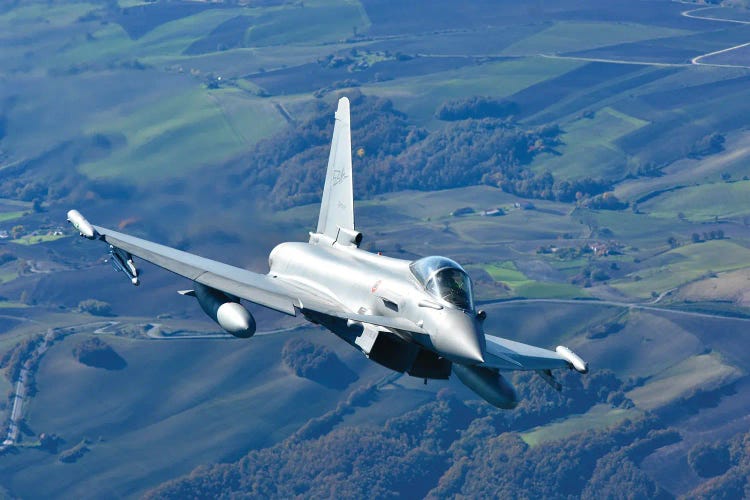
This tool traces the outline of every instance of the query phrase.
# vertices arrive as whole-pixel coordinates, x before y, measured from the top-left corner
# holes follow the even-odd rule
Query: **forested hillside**
[[[681,441],[680,434],[656,414],[626,420],[605,430],[590,430],[532,446],[521,433],[539,421],[548,421],[550,409],[576,414],[597,400],[591,391],[598,391],[600,397],[611,393],[614,378],[601,374],[576,396],[574,377],[565,377],[565,383],[573,386],[567,405],[541,386],[541,380],[515,379],[527,398],[517,412],[499,412],[480,404],[467,404],[444,390],[435,401],[400,417],[390,419],[382,426],[348,426],[332,429],[323,423],[326,418],[336,420],[342,409],[323,417],[312,432],[305,428],[275,447],[253,451],[237,462],[198,468],[189,475],[169,482],[148,493],[147,498],[238,496],[242,497],[343,496],[452,498],[456,496],[514,498],[523,497],[546,498],[669,498],[673,497],[638,467],[656,449]],[[713,478],[687,496],[714,499],[716,494],[735,499],[750,494],[747,478],[750,471],[750,434],[740,435],[710,446],[698,445],[691,452],[690,464],[697,475]],[[354,391],[348,404],[356,407],[367,399],[367,392]]]
[[[442,104],[436,112],[444,117],[449,114],[451,124],[431,132],[414,125],[405,114],[396,110],[390,100],[355,92],[351,100],[352,110],[352,138],[355,193],[360,198],[409,189],[435,190],[483,184],[498,186],[507,192],[526,197],[571,202],[578,198],[597,195],[612,187],[613,179],[556,180],[550,172],[536,174],[527,167],[540,152],[555,153],[555,147],[560,145],[560,128],[554,124],[529,128],[510,117],[501,118],[514,104],[495,103],[486,98],[474,98],[464,101],[453,101]],[[229,170],[240,172],[231,175],[227,190],[234,186],[246,191],[264,187],[273,206],[282,208],[315,202],[320,199],[332,128],[330,107],[319,102],[314,105],[313,117],[287,129],[271,138],[260,141],[253,150],[228,164]]]

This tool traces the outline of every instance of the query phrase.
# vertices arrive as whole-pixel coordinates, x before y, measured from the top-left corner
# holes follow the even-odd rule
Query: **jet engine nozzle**
[[[253,317],[250,313],[244,306],[240,304],[238,298],[229,296],[225,293],[202,284],[195,282],[195,290],[183,294],[195,296],[204,312],[227,332],[238,338],[249,338],[256,332],[256,323]]]

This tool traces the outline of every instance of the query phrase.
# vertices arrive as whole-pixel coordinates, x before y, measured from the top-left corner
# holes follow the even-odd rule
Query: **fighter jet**
[[[362,235],[355,227],[353,204],[352,164],[349,99],[344,97],[339,100],[317,228],[306,242],[286,242],[275,247],[269,255],[269,273],[260,274],[91,224],[76,210],[68,211],[68,219],[83,237],[108,244],[113,267],[126,275],[134,285],[139,285],[139,272],[133,259],[137,257],[191,280],[192,288],[178,293],[194,297],[206,314],[235,337],[248,338],[255,333],[256,323],[249,311],[241,304],[242,299],[292,316],[301,315],[312,323],[321,325],[359,350],[370,359],[392,370],[425,379],[448,379],[453,372],[467,386],[494,406],[507,409],[515,407],[518,401],[514,388],[499,372],[532,369],[559,391],[560,386],[550,371],[554,369],[573,369],[581,373],[588,372],[588,365],[567,347],[559,346],[553,351],[486,334],[483,325],[487,313],[476,308],[471,279],[459,264],[447,257],[431,256],[409,261],[368,252],[360,248]]]

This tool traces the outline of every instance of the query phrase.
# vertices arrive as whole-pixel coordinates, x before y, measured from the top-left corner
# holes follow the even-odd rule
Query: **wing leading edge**
[[[423,329],[406,319],[371,315],[362,315],[349,311],[335,299],[324,297],[318,291],[305,289],[280,277],[257,273],[139,238],[98,226],[92,226],[91,238],[102,240],[114,247],[193,281],[286,314],[296,315],[297,310],[310,310],[323,314],[360,323],[365,323],[392,329],[423,333]]]
[[[540,371],[564,368],[573,368],[579,371],[584,372],[588,370],[587,366],[580,358],[567,348],[560,346],[557,351],[553,351],[490,335],[485,335],[486,345],[484,366],[504,370],[529,370]]]
[[[179,275],[194,281],[289,315],[296,315],[295,306],[299,306],[299,298],[289,292],[288,288],[276,282],[275,278],[246,270],[169,247],[97,226],[93,226],[101,239],[113,246]]]

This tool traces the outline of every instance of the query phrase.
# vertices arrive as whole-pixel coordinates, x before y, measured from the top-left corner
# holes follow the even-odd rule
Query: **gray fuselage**
[[[484,336],[481,323],[477,318],[474,310],[461,309],[428,293],[410,271],[410,261],[392,258],[368,252],[353,246],[347,246],[288,242],[276,246],[269,256],[270,275],[279,277],[309,291],[313,291],[323,299],[343,304],[354,313],[406,318],[422,328],[426,334],[398,331],[393,331],[404,339],[444,356],[454,362],[465,364],[483,363],[484,349]]]

